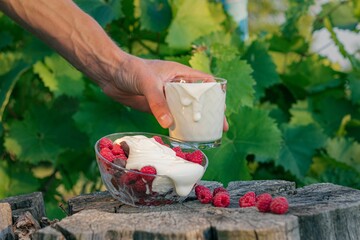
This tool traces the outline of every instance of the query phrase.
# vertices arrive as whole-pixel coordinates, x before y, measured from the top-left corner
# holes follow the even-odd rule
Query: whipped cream
[[[139,170],[145,166],[151,166],[155,167],[158,175],[167,176],[165,177],[155,177],[152,183],[152,190],[155,192],[164,193],[168,191],[174,186],[176,193],[180,196],[187,196],[192,189],[195,183],[201,179],[205,170],[203,166],[183,159],[177,156],[175,152],[170,148],[159,143],[155,139],[140,135],[133,136],[126,136],[113,141],[118,144],[124,141],[129,145],[129,155],[126,164],[126,168]]]
[[[174,124],[169,129],[169,135],[174,138],[180,139],[185,141],[198,142],[207,142],[219,140],[222,136],[224,116],[225,106],[225,100],[226,94],[221,83],[217,82],[191,83],[171,82],[166,84],[165,89],[166,99],[172,114],[174,117]]]

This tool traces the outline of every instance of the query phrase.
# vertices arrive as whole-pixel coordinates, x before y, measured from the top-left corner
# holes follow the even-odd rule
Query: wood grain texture
[[[72,215],[53,225],[40,230],[35,239],[45,239],[50,236],[55,239],[95,239],[217,239],[264,240],[279,240],[283,239],[292,240],[302,239],[331,240],[346,240],[359,239],[360,233],[360,191],[342,186],[331,184],[315,184],[300,188],[296,188],[294,183],[285,181],[273,180],[269,181],[243,181],[230,183],[227,188],[231,196],[231,204],[229,208],[216,208],[209,204],[202,204],[197,201],[193,192],[186,201],[177,204],[155,207],[133,207],[125,205],[113,200],[107,192],[97,193],[79,196],[69,201],[69,209],[73,209]],[[255,207],[247,208],[238,208],[238,198],[248,191],[254,191],[257,195],[266,192],[271,193],[273,197],[284,196],[288,198],[290,204],[289,213],[282,215],[267,213],[260,213]],[[214,182],[201,182],[213,189],[221,184]]]
[[[23,214],[28,210],[37,221],[41,221],[42,217],[46,216],[44,203],[43,196],[41,192],[35,192],[33,193],[25,194],[11,197],[3,199],[0,200],[0,203],[5,202],[9,203],[11,205],[13,220],[13,222],[15,222],[19,216]]]
[[[14,234],[12,228],[12,214],[11,207],[9,203],[0,203],[0,240],[9,240],[14,239]]]

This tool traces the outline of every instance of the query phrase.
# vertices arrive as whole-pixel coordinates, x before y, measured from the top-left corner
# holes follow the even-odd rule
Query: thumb
[[[158,88],[154,88],[152,89],[147,91],[147,93],[145,96],[147,99],[151,111],[159,123],[163,128],[168,128],[172,125],[174,120],[167,103],[165,97],[164,92]]]

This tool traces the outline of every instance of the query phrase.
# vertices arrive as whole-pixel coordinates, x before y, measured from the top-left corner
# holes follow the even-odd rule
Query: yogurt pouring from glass
[[[174,117],[174,125],[169,128],[169,134],[171,137],[190,142],[210,142],[219,140],[222,136],[224,116],[226,92],[225,90],[226,80],[219,78],[217,82],[179,82],[172,82],[166,83],[165,87],[166,99],[172,114]]]
[[[128,158],[126,162],[126,169],[135,169],[139,170],[143,167],[149,165],[155,167],[158,175],[166,176],[171,179],[173,183],[165,178],[155,177],[152,183],[152,190],[155,192],[164,193],[171,189],[174,185],[176,193],[180,196],[187,196],[192,189],[195,183],[201,179],[205,170],[203,166],[183,159],[177,156],[175,152],[170,148],[159,143],[155,139],[140,135],[134,136],[126,136],[118,139],[113,142],[119,144],[124,141],[128,144],[130,150]]]

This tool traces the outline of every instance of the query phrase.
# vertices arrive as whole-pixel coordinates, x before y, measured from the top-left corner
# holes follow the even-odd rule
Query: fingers
[[[146,95],[144,96],[147,98],[151,111],[159,123],[163,128],[168,128],[172,125],[174,121],[170,111],[167,104],[163,91],[158,88],[154,88],[154,89],[147,91]]]

